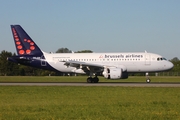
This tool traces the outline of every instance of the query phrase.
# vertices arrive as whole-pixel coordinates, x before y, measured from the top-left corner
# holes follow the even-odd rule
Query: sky
[[[54,52],[61,48],[67,48],[73,51],[87,50],[91,50],[97,53],[100,52],[143,52],[145,51],[159,54],[170,60],[175,57],[180,58],[180,0],[0,0],[0,47],[0,51],[5,50],[9,52],[16,52],[10,27],[10,25],[17,24],[21,25],[41,49],[46,52]]]

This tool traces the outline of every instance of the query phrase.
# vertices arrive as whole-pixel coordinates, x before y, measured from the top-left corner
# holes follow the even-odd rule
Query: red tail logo
[[[29,54],[31,54],[32,51],[35,50],[34,42],[25,38],[24,41],[24,42],[30,43],[29,44],[29,49],[27,49],[24,47],[23,46],[23,42],[22,44],[23,41],[21,42],[17,33],[15,29],[13,27],[12,30],[15,42],[18,52],[20,55]]]

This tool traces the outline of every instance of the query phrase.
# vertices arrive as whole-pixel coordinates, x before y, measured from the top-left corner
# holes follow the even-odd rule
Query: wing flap
[[[85,71],[83,72],[91,71],[96,72],[103,71],[101,70],[105,67],[104,66],[96,64],[89,63],[76,61],[65,61],[64,65],[66,65],[68,67],[74,67],[79,68],[83,70]]]
[[[94,67],[105,68],[101,65],[95,64],[83,62],[75,61],[66,61],[64,65],[71,66],[71,67],[84,66]]]

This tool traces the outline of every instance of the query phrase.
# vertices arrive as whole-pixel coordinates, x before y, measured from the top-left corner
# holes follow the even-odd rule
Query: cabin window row
[[[140,61],[140,59],[59,59],[59,61]]]

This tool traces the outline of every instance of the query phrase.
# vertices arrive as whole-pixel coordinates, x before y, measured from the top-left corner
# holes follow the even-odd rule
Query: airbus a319
[[[19,64],[35,67],[37,68],[49,70],[62,72],[67,73],[73,73],[86,74],[90,77],[87,78],[87,82],[90,83],[98,83],[99,81],[98,75],[102,75],[106,78],[111,80],[118,79],[124,79],[128,78],[128,73],[137,73],[141,72],[146,73],[146,82],[150,83],[150,79],[148,75],[149,72],[156,72],[165,71],[169,70],[173,68],[173,64],[160,55],[152,53],[144,52],[126,52],[120,53],[122,52],[116,53],[47,53],[41,50],[31,38],[24,30],[20,25],[11,25],[11,28],[14,40],[17,53],[17,56],[9,57],[8,56],[8,60]]]

